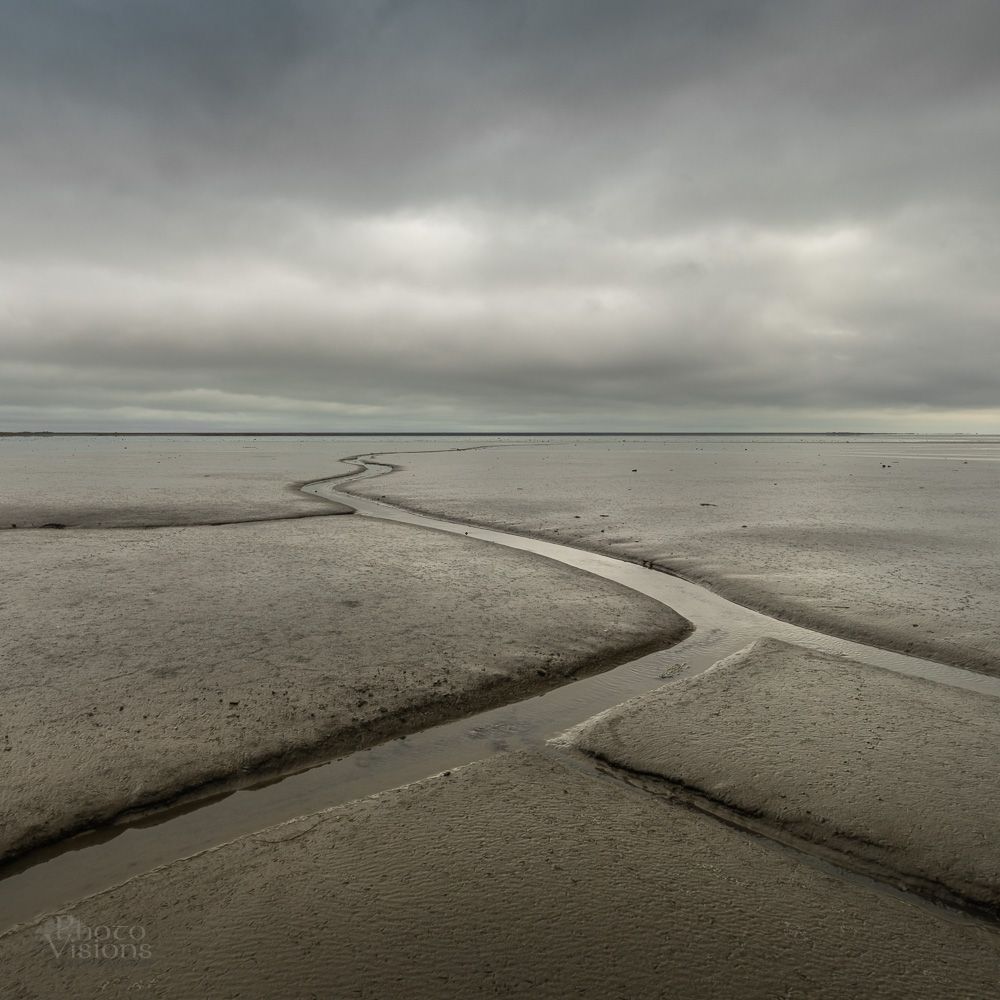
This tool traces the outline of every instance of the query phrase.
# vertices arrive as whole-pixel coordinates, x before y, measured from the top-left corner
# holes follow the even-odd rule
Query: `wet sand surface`
[[[840,863],[934,898],[981,908],[1000,917],[1000,861],[996,824],[1000,814],[1000,699],[771,640],[763,640],[695,677],[679,680],[600,715],[574,735],[582,751],[640,780],[658,778],[735,822],[752,821],[753,829],[825,850]]]
[[[683,664],[659,674],[672,684],[573,733],[581,742],[504,755],[266,829],[154,870],[60,910],[62,923],[41,920],[0,936],[0,982],[5,996],[321,997],[570,996],[633,997],[995,997],[1000,963],[997,925],[896,892],[901,871],[923,889],[936,877],[956,895],[995,890],[991,792],[971,801],[996,770],[988,696],[882,675],[883,671],[766,642],[736,662],[760,672],[755,686],[712,686],[699,730],[700,705],[664,706],[695,679]],[[46,697],[15,774],[47,760],[61,793],[91,807],[106,779],[127,797],[147,775],[170,780],[185,757],[201,768],[210,748],[224,783],[260,772],[246,747],[274,746],[277,762],[337,752],[336,724],[346,724],[349,744],[427,726],[442,695],[451,715],[475,709],[483,696],[506,700],[683,635],[678,617],[609,583],[521,553],[359,516],[154,531],[3,532],[0,541],[29,586],[2,594],[16,626],[13,663],[41,639],[25,702]],[[401,458],[440,478],[423,488],[443,505],[459,504],[465,473],[433,464],[479,453],[497,466],[478,475],[480,508],[534,483],[494,488],[522,459],[500,471],[499,453],[540,454],[549,448],[530,446]],[[594,471],[593,455],[566,462],[562,494],[539,492],[544,522],[521,532],[600,550],[606,543],[562,533],[562,518]],[[869,604],[926,597],[870,573],[840,601],[850,613],[840,633],[865,638],[856,616]],[[139,928],[150,953],[95,961],[82,945],[90,927]],[[957,538],[971,540],[992,493],[956,495]],[[606,615],[634,631],[611,652],[593,596],[609,602]],[[643,560],[640,535],[613,539],[613,554]],[[695,767],[689,784],[665,780],[676,755]],[[129,711],[144,698],[162,716],[150,730]],[[52,664],[73,663],[74,693],[59,691]],[[769,620],[735,608],[742,630],[760,635]],[[407,473],[350,486],[378,496]],[[277,675],[300,697],[291,707],[274,701]],[[42,812],[54,786],[45,770],[34,775]],[[99,718],[88,682],[122,718]],[[711,683],[736,676],[731,661],[709,672]],[[700,610],[702,601],[677,579],[678,596]],[[581,657],[552,665],[546,657],[575,649]],[[965,673],[962,688],[997,682]],[[99,759],[103,740],[115,748],[114,762]],[[780,574],[760,572],[771,596]],[[711,619],[707,642],[718,644],[720,625]],[[813,725],[790,717],[805,704]],[[60,731],[81,742],[64,752]],[[261,492],[243,516],[263,510]],[[191,650],[176,670],[176,649]],[[469,621],[488,623],[470,636]]]
[[[59,923],[43,922],[0,937],[0,954],[8,998],[125,996],[131,991],[162,998],[446,997],[743,998],[983,998],[995,996],[1000,969],[1000,948],[994,931],[830,874],[775,846],[598,772],[568,751],[508,754],[397,790],[278,826],[150,873],[70,908]],[[148,957],[97,961],[52,954],[99,926],[139,928]]]
[[[544,439],[503,448],[385,456],[405,468],[382,479],[351,485],[350,490],[425,512],[578,545],[630,559],[649,560],[767,614],[844,637],[987,672],[1000,673],[1000,531],[996,529],[1000,491],[1000,439],[976,436],[947,439],[902,436],[891,438],[616,438]]]
[[[570,568],[469,539],[352,516],[225,526],[106,531],[8,532],[1,535],[3,629],[0,639],[0,855],[9,855],[45,841],[181,795],[237,786],[266,772],[365,746],[564,682],[572,677],[669,644],[687,632],[687,623],[657,602]]]

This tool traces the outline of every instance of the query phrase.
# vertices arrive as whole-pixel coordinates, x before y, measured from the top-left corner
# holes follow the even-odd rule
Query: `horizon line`
[[[843,430],[808,431],[802,430],[687,430],[683,431],[585,430],[484,431],[478,430],[447,430],[406,431],[392,430],[364,431],[175,431],[114,431],[110,430],[58,431],[44,430],[0,431],[0,437],[110,436],[231,437],[419,437],[554,437],[559,436],[604,437],[623,436],[633,437],[656,436],[799,436],[850,437],[879,435],[910,436],[990,436],[990,432],[970,431],[909,431],[867,430],[863,431]]]

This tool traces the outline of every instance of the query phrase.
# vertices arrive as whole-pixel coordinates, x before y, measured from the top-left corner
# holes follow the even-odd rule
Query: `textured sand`
[[[72,907],[59,926],[138,928],[150,950],[147,959],[57,959],[43,935],[67,948],[51,921],[0,937],[0,976],[7,999],[133,995],[166,998],[444,998],[493,997],[721,999],[994,998],[1000,975],[1000,945],[994,933],[820,872],[788,854],[706,817],[603,777],[566,755],[505,755],[399,790],[285,824],[155,871]]]
[[[212,527],[103,531],[4,532],[0,537],[0,614],[0,857],[211,781],[229,784],[261,769],[359,747],[559,683],[581,670],[605,666],[676,641],[687,624],[659,604],[613,584],[539,558],[464,538],[349,516]]]
[[[851,866],[918,889],[927,895],[962,900],[1000,912],[1000,700],[766,639],[695,677],[675,683],[607,712],[576,736],[581,749],[622,769],[663,778],[755,821],[755,825],[818,844],[850,859]]]
[[[1000,486],[1000,446],[995,439],[811,439],[807,441],[698,438],[556,440],[543,445],[390,456],[404,471],[350,487],[418,510],[543,537],[663,566],[758,610],[822,631],[990,673],[1000,673],[1000,532],[997,527]]]

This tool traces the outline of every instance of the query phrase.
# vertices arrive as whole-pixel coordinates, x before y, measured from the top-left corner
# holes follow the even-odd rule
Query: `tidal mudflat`
[[[403,468],[390,475],[351,486],[352,490],[425,512],[547,538],[655,564],[763,612],[832,634],[986,672],[1000,673],[1000,438],[985,437],[839,436],[741,437],[539,438],[513,447],[384,456]]]
[[[602,715],[551,745],[458,767],[429,767],[416,783],[297,818],[167,862],[0,936],[0,981],[10,997],[145,995],[176,998],[341,996],[894,997],[993,997],[1000,970],[995,914],[995,796],[988,789],[996,762],[993,698],[766,641],[693,678],[680,662],[657,676],[667,685]],[[392,452],[407,469],[348,487],[475,522],[533,516],[517,530],[642,561],[653,540],[690,532],[712,560],[733,559],[723,526],[693,528],[723,502],[705,498],[684,516],[670,476],[660,477],[631,514],[633,480],[604,482],[607,454],[636,442],[527,440],[465,451],[436,451],[484,442],[379,440],[268,442],[268,457],[234,455],[234,439],[196,444],[171,474],[172,508],[124,493],[117,514],[94,476],[73,529],[3,531],[5,633],[4,786],[7,851],[191,794],[224,789],[535,692],[683,638],[688,624],[663,605],[601,578],[502,546],[362,515],[302,518],[293,484],[347,471],[349,454]],[[962,639],[963,616],[931,618],[926,593],[872,572],[820,580],[841,603],[843,634],[864,637],[866,609],[908,604],[916,625]],[[781,558],[743,568],[770,601],[784,596],[778,566],[820,567],[833,557],[799,526]],[[785,461],[807,482],[799,441],[727,472],[730,495],[757,496]],[[960,555],[986,523],[986,485],[957,500],[947,595],[963,580]],[[214,446],[219,470],[249,482],[247,501],[221,526],[229,486],[202,506],[192,472]],[[688,464],[687,501],[723,490],[700,452],[707,446],[752,449],[754,442],[674,442]],[[93,958],[83,944],[105,926],[141,933],[142,954]],[[818,500],[826,480],[808,488],[813,516],[833,530],[875,516],[867,503],[835,515]],[[106,488],[150,467],[143,498],[155,494],[157,453],[152,444]],[[613,531],[614,496],[637,527],[630,536]],[[877,619],[885,645],[913,648],[896,635]],[[729,607],[752,620],[754,639],[769,620]],[[285,461],[280,491],[265,481]],[[831,439],[808,447],[859,447]],[[535,468],[555,459],[565,474]],[[143,527],[128,525],[133,500]],[[900,885],[949,904],[941,908]]]

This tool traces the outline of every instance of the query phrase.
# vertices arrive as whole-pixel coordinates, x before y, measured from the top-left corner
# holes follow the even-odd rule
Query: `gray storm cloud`
[[[592,429],[861,428],[1000,431],[997,163],[1000,159],[1000,6],[991,2],[807,2],[800,0],[654,2],[298,2],[159,0],[0,1],[0,213],[0,429]]]

